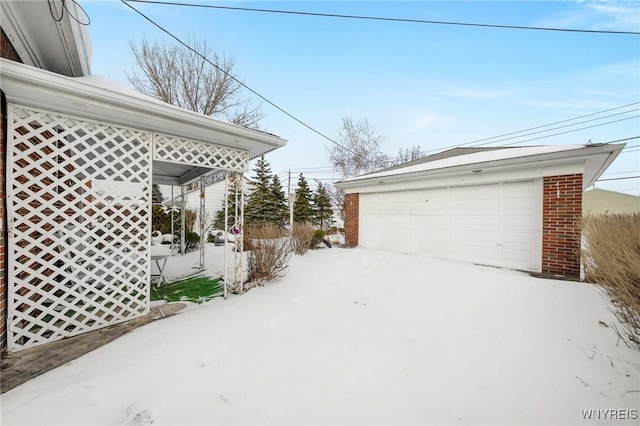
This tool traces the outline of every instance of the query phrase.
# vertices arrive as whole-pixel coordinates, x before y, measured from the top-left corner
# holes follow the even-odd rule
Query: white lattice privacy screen
[[[96,329],[148,313],[149,253],[151,178],[151,133],[9,105],[8,134],[7,198],[9,226],[9,350],[18,350]]]
[[[166,161],[216,169],[235,171],[244,171],[248,169],[249,152],[226,147],[173,137],[156,133],[154,136],[154,160]]]

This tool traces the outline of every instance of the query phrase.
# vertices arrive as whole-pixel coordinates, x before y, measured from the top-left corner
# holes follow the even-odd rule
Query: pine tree
[[[307,182],[302,173],[299,176],[297,187],[295,192],[296,196],[293,210],[294,222],[311,222],[313,219],[313,213],[311,203],[312,194]]]
[[[313,195],[313,209],[314,223],[318,225],[323,229],[329,225],[333,214],[330,197],[326,188],[320,181],[317,181],[317,188]]]
[[[275,215],[274,219],[276,224],[282,225],[286,222],[288,214],[288,205],[286,197],[280,181],[277,175],[273,175],[271,186],[271,192],[273,197],[275,210]]]
[[[255,174],[252,178],[255,185],[255,190],[249,197],[245,211],[245,224],[277,223],[277,214],[276,201],[272,189],[272,177],[269,163],[262,157],[257,161],[254,170]]]
[[[160,204],[164,201],[164,197],[160,188],[158,184],[153,184],[152,187],[152,203],[155,204]]]

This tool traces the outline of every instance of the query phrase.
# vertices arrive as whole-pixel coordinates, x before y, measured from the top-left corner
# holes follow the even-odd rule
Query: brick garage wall
[[[359,223],[359,193],[350,193],[345,195],[344,205],[345,216],[344,220],[345,234],[345,245],[348,247],[358,247]]]
[[[542,248],[542,274],[555,275],[571,278],[580,278],[580,270],[581,230],[580,226],[582,213],[582,174],[571,174],[573,175],[550,176],[544,177],[543,186],[543,225]]]

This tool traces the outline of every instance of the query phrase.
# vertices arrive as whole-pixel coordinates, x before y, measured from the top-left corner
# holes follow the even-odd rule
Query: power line
[[[177,2],[166,2],[154,0],[122,0],[140,3],[145,3],[161,5],[215,9],[280,14],[319,17],[349,19],[381,21],[421,24],[476,27],[489,28],[545,31],[604,34],[635,35],[640,35],[640,32],[628,31],[575,29],[551,27],[523,26],[464,22],[446,21],[428,20],[405,18],[379,17],[373,16],[342,14],[326,13],[285,10],[253,8],[211,5]]]
[[[502,147],[509,146],[531,141],[536,140],[542,139],[550,137],[574,132],[582,130],[606,125],[618,122],[636,118],[640,118],[640,115],[634,116],[620,119],[598,124],[583,127],[576,129],[556,133],[544,136],[533,138],[501,145],[498,146]],[[623,139],[617,141],[628,140],[630,139]],[[480,145],[486,145],[485,143]],[[635,138],[629,138],[634,139]]]
[[[635,179],[640,178],[640,175],[636,175],[638,176],[622,177],[616,178],[598,179],[597,181],[601,182],[604,181],[613,181],[618,180]]]
[[[596,112],[575,117],[546,124],[506,133],[490,137],[478,139],[459,144],[457,144],[443,148],[434,149],[425,151],[427,153],[453,148],[465,146],[500,138],[543,128],[572,121],[621,109],[640,104],[640,102],[635,102],[629,104]],[[598,119],[594,119],[595,122]]]
[[[625,151],[623,150],[624,151],[620,154],[625,154],[629,153],[638,152],[640,151],[640,149],[636,149],[629,151]]]
[[[140,11],[128,3],[130,0],[121,0],[121,2],[141,16],[150,23],[176,41],[180,44],[194,53],[221,72],[255,95],[292,119],[313,132],[335,145],[360,158],[361,156],[317,130],[276,104],[229,73],[210,60],[193,48],[169,31],[157,23]]]
[[[604,173],[603,176],[609,176],[625,174],[631,173],[635,173],[638,171],[636,170],[632,170],[630,171],[619,172],[609,173]]]

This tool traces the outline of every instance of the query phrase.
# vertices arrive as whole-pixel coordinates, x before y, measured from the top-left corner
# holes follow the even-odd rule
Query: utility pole
[[[289,168],[288,179],[288,197],[289,205],[290,235],[294,234],[293,233],[293,211],[294,197],[291,191],[291,172]]]

